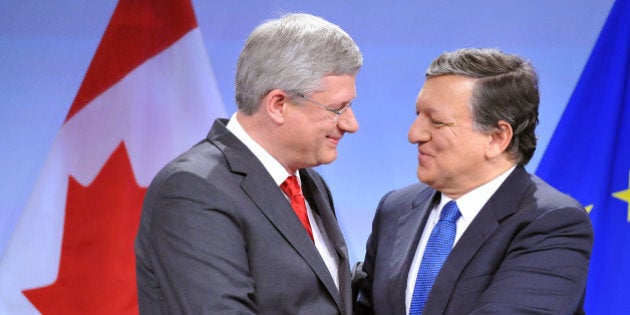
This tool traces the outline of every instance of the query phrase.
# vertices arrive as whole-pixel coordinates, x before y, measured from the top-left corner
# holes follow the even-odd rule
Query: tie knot
[[[301,195],[301,190],[299,184],[295,175],[291,175],[287,177],[287,178],[280,186],[280,187],[284,193],[288,195],[290,197],[297,196]]]
[[[461,214],[460,213],[457,205],[455,201],[449,201],[443,208],[441,213],[440,216],[440,220],[443,221],[454,222],[458,219]]]

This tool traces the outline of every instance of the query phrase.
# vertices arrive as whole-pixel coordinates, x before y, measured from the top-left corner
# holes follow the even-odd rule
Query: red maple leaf
[[[122,142],[111,156],[92,183],[85,188],[73,178],[69,177],[60,265],[56,281],[48,286],[23,291],[26,296],[41,313],[46,314],[138,314],[134,250],[133,245],[139,222],[142,203],[146,189],[137,185],[133,173],[125,146]]]

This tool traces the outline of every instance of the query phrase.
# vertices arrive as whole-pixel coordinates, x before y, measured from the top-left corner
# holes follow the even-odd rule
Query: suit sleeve
[[[391,193],[391,192],[382,197],[375,214],[372,225],[372,231],[368,239],[366,246],[366,252],[364,261],[356,266],[353,275],[352,283],[353,291],[353,296],[355,301],[354,308],[354,314],[359,315],[369,315],[374,314],[373,288],[375,267],[379,240],[380,214],[382,210],[384,202]]]
[[[493,277],[490,284],[477,303],[472,314],[519,314],[526,313],[573,314],[583,297],[593,238],[591,223],[585,211],[580,208],[559,208],[543,214],[522,228],[512,241],[504,258]]]
[[[353,271],[352,282],[354,305],[354,315],[365,315],[374,314],[372,298],[372,285],[373,263],[373,259],[368,257],[369,254],[366,251],[366,257],[364,262],[358,262]],[[368,239],[368,245],[370,242]]]
[[[141,314],[153,314],[151,303],[160,303],[162,310],[167,309],[169,314],[253,314],[257,312],[254,282],[250,272],[247,255],[243,224],[230,209],[229,197],[213,192],[207,181],[193,174],[181,172],[167,177],[157,189],[151,205],[152,209],[152,217],[145,243],[151,264],[138,265],[138,273],[152,273],[163,295],[160,301],[142,302],[143,289],[139,288]]]

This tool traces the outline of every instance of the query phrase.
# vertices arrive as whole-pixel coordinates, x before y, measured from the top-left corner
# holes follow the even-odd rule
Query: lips
[[[327,139],[333,143],[333,144],[337,145],[342,137],[340,136],[327,136]]]
[[[421,160],[431,158],[433,157],[433,155],[425,150],[421,149],[423,148],[418,147],[418,159]]]

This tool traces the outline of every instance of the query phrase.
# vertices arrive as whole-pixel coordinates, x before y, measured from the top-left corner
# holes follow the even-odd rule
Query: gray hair
[[[358,47],[349,35],[338,26],[313,15],[297,13],[285,15],[277,19],[270,20],[257,27],[249,36],[241,52],[237,65],[235,99],[238,109],[249,115],[256,111],[262,98],[273,89],[282,89],[292,97],[301,94],[306,95],[318,89],[322,78],[328,75],[356,75],[362,65],[363,59]]]
[[[498,122],[502,120],[510,124],[513,131],[513,136],[506,150],[510,156],[521,165],[526,165],[533,155],[536,148],[537,139],[535,129],[538,123],[538,110],[540,98],[538,88],[538,77],[530,62],[516,55],[507,54],[497,49],[478,49],[468,48],[442,54],[432,62],[425,74],[427,78],[444,75],[459,75],[474,78],[476,82],[473,91],[471,109],[476,130],[488,133],[498,127]]]

